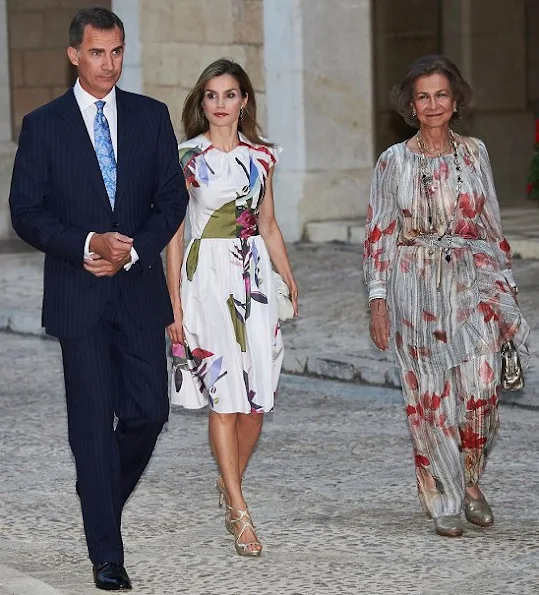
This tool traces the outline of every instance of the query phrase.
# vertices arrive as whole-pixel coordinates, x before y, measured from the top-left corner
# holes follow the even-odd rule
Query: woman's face
[[[214,126],[223,127],[230,126],[238,122],[241,108],[247,103],[248,98],[242,96],[238,81],[231,75],[226,74],[214,77],[205,85],[201,107],[210,125]]]
[[[412,106],[417,113],[417,118],[421,126],[432,128],[448,126],[450,120],[453,115],[453,111],[456,107],[456,101],[453,96],[450,83],[447,77],[441,74],[436,73],[420,77],[414,83]]]

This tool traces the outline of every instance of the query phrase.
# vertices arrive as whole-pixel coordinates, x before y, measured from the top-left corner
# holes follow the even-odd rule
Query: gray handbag
[[[502,344],[501,353],[502,362],[501,379],[501,385],[504,390],[514,391],[523,389],[525,385],[523,372],[518,352],[514,345],[513,341],[509,341]]]

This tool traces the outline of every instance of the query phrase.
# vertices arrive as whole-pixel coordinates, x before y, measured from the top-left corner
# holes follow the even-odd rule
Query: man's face
[[[98,99],[105,97],[113,88],[121,76],[124,52],[124,44],[121,31],[118,27],[110,30],[101,30],[88,25],[84,29],[83,41],[79,48],[69,47],[67,51],[71,63],[78,68],[78,72],[81,85],[87,92]]]

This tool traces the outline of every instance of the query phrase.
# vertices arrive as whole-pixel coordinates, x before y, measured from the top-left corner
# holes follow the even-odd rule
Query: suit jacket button
[[[113,229],[118,229],[119,227],[119,223],[117,222],[113,222],[112,225]]]

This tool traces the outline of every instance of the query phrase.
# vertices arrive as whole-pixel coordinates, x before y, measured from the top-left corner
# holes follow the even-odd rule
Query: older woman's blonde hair
[[[238,123],[238,129],[251,143],[272,146],[268,141],[262,138],[260,126],[257,122],[257,110],[255,93],[251,82],[245,70],[233,60],[222,58],[206,67],[185,100],[182,115],[182,123],[186,139],[192,138],[209,130],[209,124],[202,111],[202,101],[206,85],[212,78],[224,75],[229,75],[235,78],[238,83],[242,97],[248,99],[243,111],[243,116]]]

